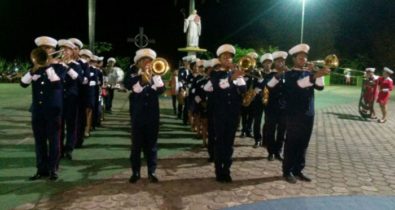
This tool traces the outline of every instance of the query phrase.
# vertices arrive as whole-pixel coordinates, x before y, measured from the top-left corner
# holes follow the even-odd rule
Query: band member
[[[32,180],[42,179],[49,176],[49,180],[55,180],[58,178],[57,171],[59,158],[60,130],[62,106],[63,101],[62,100],[63,95],[62,90],[61,81],[51,64],[51,58],[49,54],[54,51],[57,44],[56,40],[50,37],[43,36],[35,39],[35,44],[41,48],[34,49],[31,53],[31,59],[34,65],[21,79],[21,86],[25,88],[32,84],[32,104],[31,108],[32,118],[32,125],[35,143],[37,173],[28,179]]]
[[[249,137],[253,137],[251,133],[251,128],[252,128],[254,108],[252,105],[252,103],[246,104],[243,103],[241,110],[241,117],[242,129],[240,137],[245,137],[243,136]],[[253,77],[249,75],[245,75],[244,78],[246,82],[248,91],[253,91],[253,86],[254,84]],[[256,60],[258,58],[258,54],[254,52],[251,52],[246,55]]]
[[[253,107],[254,113],[253,112],[254,118],[254,122],[253,127],[255,143],[253,147],[256,148],[263,145],[263,140],[267,141],[266,140],[265,133],[265,127],[262,128],[261,124],[263,112],[264,112],[264,105],[262,99],[265,89],[266,83],[267,83],[270,70],[273,60],[272,54],[270,53],[265,53],[265,54],[261,56],[259,60],[264,70],[260,71],[256,71],[258,72],[258,77],[261,79],[254,79],[254,82],[253,87],[255,91],[256,94],[252,103],[254,108]]]
[[[159,95],[163,93],[165,89],[163,82],[160,75],[154,75],[151,66],[152,62],[156,57],[156,52],[148,48],[144,48],[137,51],[134,60],[136,66],[140,71],[136,74],[125,75],[124,84],[126,88],[132,91],[130,98],[132,133],[132,145],[130,159],[131,159],[132,175],[129,180],[130,183],[135,183],[140,179],[141,157],[141,151],[142,149],[147,160],[148,176],[149,181],[153,183],[158,182],[158,179],[155,174],[157,163],[157,143],[159,127]]]
[[[115,58],[111,57],[107,60],[107,65],[105,71],[105,75],[106,75],[108,79],[107,84],[107,95],[105,99],[105,108],[106,112],[111,113],[112,111],[112,103],[114,96],[114,90],[120,90],[121,88],[121,84],[124,77],[124,73],[122,69],[116,66],[115,67],[116,62]]]
[[[377,121],[384,124],[387,120],[387,106],[390,95],[390,93],[393,89],[393,82],[390,76],[394,73],[393,70],[389,69],[388,67],[384,67],[383,76],[378,79],[379,91],[377,102],[380,106],[382,113],[382,118]]]
[[[196,104],[194,98],[195,98],[196,90],[196,83],[202,76],[200,73],[200,69],[203,65],[200,59],[195,58],[191,60],[190,64],[191,74],[188,75],[187,80],[187,87],[188,93],[187,97],[188,117],[191,128],[192,131],[197,132],[198,128],[197,127],[198,121],[197,117]]]
[[[274,77],[279,73],[280,78],[278,83],[274,87],[268,86],[269,92],[268,101],[265,108],[265,117],[267,120],[265,121],[267,128],[267,132],[266,136],[267,140],[268,160],[271,161],[275,159],[282,161],[281,153],[284,141],[285,135],[286,126],[285,103],[284,92],[283,88],[284,84],[284,76],[283,72],[285,72],[287,68],[285,64],[285,61],[288,55],[285,51],[277,51],[273,52],[274,68],[270,74],[270,79]]]
[[[230,173],[230,169],[232,162],[233,147],[242,101],[242,96],[246,91],[246,83],[243,78],[243,72],[236,69],[234,64],[232,63],[236,50],[231,44],[224,44],[217,49],[217,55],[221,64],[216,73],[212,73],[210,79],[204,87],[205,91],[211,92],[212,96],[210,99],[210,103],[212,103],[214,124],[216,138],[215,139],[215,168],[216,180],[219,182],[233,182]]]
[[[182,58],[183,63],[183,67],[180,68],[178,73],[179,85],[180,86],[179,93],[179,97],[178,95],[179,100],[178,113],[178,118],[182,118],[184,126],[185,125],[186,125],[188,121],[188,103],[186,99],[188,90],[187,89],[187,79],[190,74],[190,62],[192,57],[190,56],[186,56]]]
[[[176,69],[172,71],[171,78],[169,81],[170,91],[170,95],[172,99],[172,103],[173,111],[174,115],[177,115],[177,97],[179,89],[178,86],[178,70]]]
[[[364,84],[364,92],[363,97],[365,104],[367,104],[370,110],[370,117],[373,119],[377,119],[374,108],[374,103],[377,97],[378,93],[378,79],[379,77],[374,74],[375,70],[375,68],[366,68],[365,72],[366,76],[366,80]]]
[[[269,81],[267,85],[273,88],[278,84],[282,78],[282,74],[284,74],[284,87],[286,110],[287,117],[286,122],[287,133],[285,141],[285,145],[283,167],[283,175],[285,180],[290,183],[296,183],[297,179],[309,182],[312,180],[301,172],[305,166],[305,156],[312,132],[314,121],[314,89],[323,90],[324,86],[324,75],[328,74],[331,70],[327,67],[324,67],[313,74],[313,72],[303,69],[307,61],[307,57],[310,47],[306,44],[298,44],[289,50],[290,55],[292,55],[294,66],[291,70],[284,73],[278,73]]]
[[[102,108],[103,100],[101,92],[104,80],[103,77],[103,69],[102,71],[104,57],[102,57],[96,56],[96,62],[92,63],[95,68],[97,76],[97,84],[95,87],[95,102],[96,102],[95,106],[93,110],[92,125],[92,129],[95,130],[97,126],[101,126],[102,112]]]
[[[206,94],[203,88],[206,83],[208,82],[206,78],[205,66],[205,60],[200,60],[196,62],[196,64],[198,71],[199,76],[196,79],[192,87],[193,93],[193,99],[194,109],[192,115],[193,113],[193,119],[194,123],[192,123],[195,127],[198,137],[201,137],[203,141],[203,147],[207,147],[207,103]]]
[[[84,140],[84,134],[86,122],[86,101],[87,91],[89,72],[89,63],[91,56],[93,56],[92,52],[86,49],[82,49],[83,43],[79,39],[75,38],[71,38],[68,40],[72,42],[76,46],[74,49],[74,60],[80,64],[82,77],[82,83],[79,88],[78,118],[77,125],[77,141],[74,148],[78,148],[82,147]]]
[[[65,71],[60,73],[65,75],[61,77],[63,81],[64,91],[63,93],[64,97],[63,104],[62,131],[62,138],[61,149],[62,156],[66,157],[67,159],[72,160],[72,153],[77,140],[77,124],[78,102],[79,87],[82,82],[82,76],[80,64],[73,59],[74,49],[76,47],[71,41],[67,40],[59,40],[58,44],[62,51],[62,64],[66,65],[67,71],[67,75]],[[66,141],[64,144],[64,132],[66,126]]]
[[[214,161],[215,141],[215,134],[214,119],[214,115],[213,96],[212,92],[207,92],[206,96],[207,98],[207,117],[208,123],[207,121],[208,130],[207,128],[208,136],[208,140],[207,144],[208,153],[209,157],[208,162],[212,162]],[[207,72],[207,83],[210,79],[212,74],[215,74],[218,70],[220,66],[220,61],[216,58],[214,58],[210,60],[210,66],[208,71]]]

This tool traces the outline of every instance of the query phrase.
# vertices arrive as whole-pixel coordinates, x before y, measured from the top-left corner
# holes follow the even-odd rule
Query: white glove
[[[230,85],[228,79],[229,78],[224,78],[226,79],[220,79],[219,85],[221,89],[225,89],[229,87],[230,87]]]
[[[212,92],[213,90],[213,86],[211,82],[212,81],[208,81],[204,86],[204,88],[203,89],[207,92]]]
[[[389,89],[387,88],[385,88],[380,91],[384,92],[389,92]]]
[[[95,86],[96,85],[96,81],[90,81],[89,84],[89,86]]]
[[[32,80],[35,81],[37,81],[40,77],[41,79],[41,75],[35,74],[32,76]]]
[[[137,93],[141,93],[143,89],[143,88],[140,84],[140,82],[137,82],[136,84],[132,86],[133,92]]]
[[[157,75],[155,75],[155,77],[154,75],[152,79],[153,81],[155,86],[158,87],[163,87],[164,85],[163,81],[162,80],[161,76]]]
[[[305,88],[313,86],[313,83],[310,82],[310,76],[307,76],[303,78],[298,80],[297,83],[300,88]]]
[[[238,77],[237,79],[232,82],[237,86],[242,86],[246,85],[246,81],[242,78],[244,77]]]
[[[254,90],[257,95],[259,92],[261,92],[262,89],[258,88],[257,86]]]
[[[83,83],[84,85],[88,84],[88,79],[85,77],[84,76]]]
[[[195,96],[194,100],[195,100],[196,103],[200,103],[202,100],[199,96]]]

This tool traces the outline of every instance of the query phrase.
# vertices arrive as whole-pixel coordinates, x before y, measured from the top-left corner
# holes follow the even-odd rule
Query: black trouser
[[[105,98],[105,110],[107,111],[111,111],[112,107],[112,104],[114,96],[114,89],[110,88],[107,88],[107,96]]]
[[[32,125],[35,142],[36,162],[37,172],[40,174],[46,174],[57,171],[60,154],[60,129],[61,119],[60,115],[58,116],[52,116],[44,112],[36,111],[32,111]]]
[[[86,107],[85,98],[84,98],[86,94],[84,93],[87,91],[83,90],[80,93],[79,100],[77,106],[78,106],[78,110],[77,119],[78,119],[77,124],[77,140],[75,146],[78,147],[82,146],[82,145],[84,141],[84,134],[86,122]]]
[[[251,130],[253,118],[253,109],[251,105],[247,107],[243,107],[242,105],[241,112],[241,117],[242,129],[242,133],[248,134],[249,135],[251,134]]]
[[[183,124],[185,124],[185,126],[188,122],[188,117],[189,105],[188,98],[185,98],[183,110],[183,114],[182,118],[183,120]]]
[[[159,126],[159,122],[151,123],[141,123],[137,121],[132,126],[132,144],[130,158],[132,170],[133,174],[140,174],[141,162],[141,152],[143,149],[144,156],[147,160],[147,164],[148,174],[154,174],[156,170],[157,164],[157,142]]]
[[[64,109],[62,120],[62,129],[61,133],[62,137],[61,152],[64,153],[68,152],[72,152],[77,141],[77,134],[78,114],[79,110],[78,109],[78,96],[67,96],[64,100]],[[64,144],[65,131],[66,129],[66,141]]]
[[[216,116],[214,113],[214,121],[215,143],[214,149],[215,153],[215,168],[216,176],[230,175],[230,168],[232,164],[233,147],[234,143],[238,120],[238,114],[233,116],[233,114],[229,113],[229,116]]]
[[[281,153],[281,152],[285,137],[286,125],[286,118],[285,114],[283,110],[279,111],[268,111],[267,118],[268,118],[267,123],[267,148],[269,155],[273,154],[277,155]]]
[[[215,131],[213,115],[212,113],[208,112],[208,146],[207,144],[208,150],[208,154],[210,159],[212,159],[214,158],[215,144]]]
[[[177,114],[177,95],[172,95],[172,105],[174,114]]]
[[[286,137],[284,147],[283,175],[289,175],[290,173],[297,174],[301,173],[305,166],[305,158],[307,149],[310,139],[312,132],[314,121],[314,116],[307,116],[302,113],[300,114],[287,116],[286,123],[287,134]]]
[[[254,101],[253,108],[253,133],[255,141],[256,144],[262,140],[261,127],[262,118],[264,107],[261,101],[260,100],[258,101]]]

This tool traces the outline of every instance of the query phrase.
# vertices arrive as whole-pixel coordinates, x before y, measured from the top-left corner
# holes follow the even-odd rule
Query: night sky
[[[395,0],[307,0],[305,20],[305,42],[311,45],[311,58],[321,58],[330,53],[337,53],[340,58],[354,59],[361,55],[372,58],[372,65],[386,65],[395,67],[395,56],[394,58],[395,42],[392,37],[395,33]],[[237,44],[246,48],[257,48],[269,46],[276,46],[285,51],[299,42],[300,36],[301,8],[301,0],[219,0],[208,0],[204,1],[196,0],[197,11],[202,18],[202,35],[200,39],[200,47],[214,52],[219,45],[225,43]],[[179,10],[183,8],[188,9],[187,0],[181,0],[175,5],[174,0],[114,1],[97,0],[96,23],[96,40],[113,43],[113,49],[109,55],[120,56],[133,56],[136,49],[134,45],[126,42],[128,37],[134,37],[138,32],[140,26],[144,26],[146,35],[156,40],[156,44],[150,45],[161,56],[175,60],[181,57],[182,53],[177,52],[177,48],[185,47],[186,37],[183,31],[183,16]],[[62,38],[77,37],[88,45],[88,27],[87,0],[65,0],[61,1],[39,0],[0,0],[0,24],[1,28],[0,39],[0,57],[4,57],[10,60],[16,57],[26,59],[30,51],[34,47],[33,38],[42,35],[47,35],[58,39]]]

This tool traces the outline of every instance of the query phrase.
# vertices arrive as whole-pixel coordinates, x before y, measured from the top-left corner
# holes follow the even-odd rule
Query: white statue
[[[194,10],[190,16],[186,19],[184,21],[184,33],[187,32],[187,47],[198,47],[199,37],[201,34],[201,22],[199,14],[198,16],[196,10]]]

